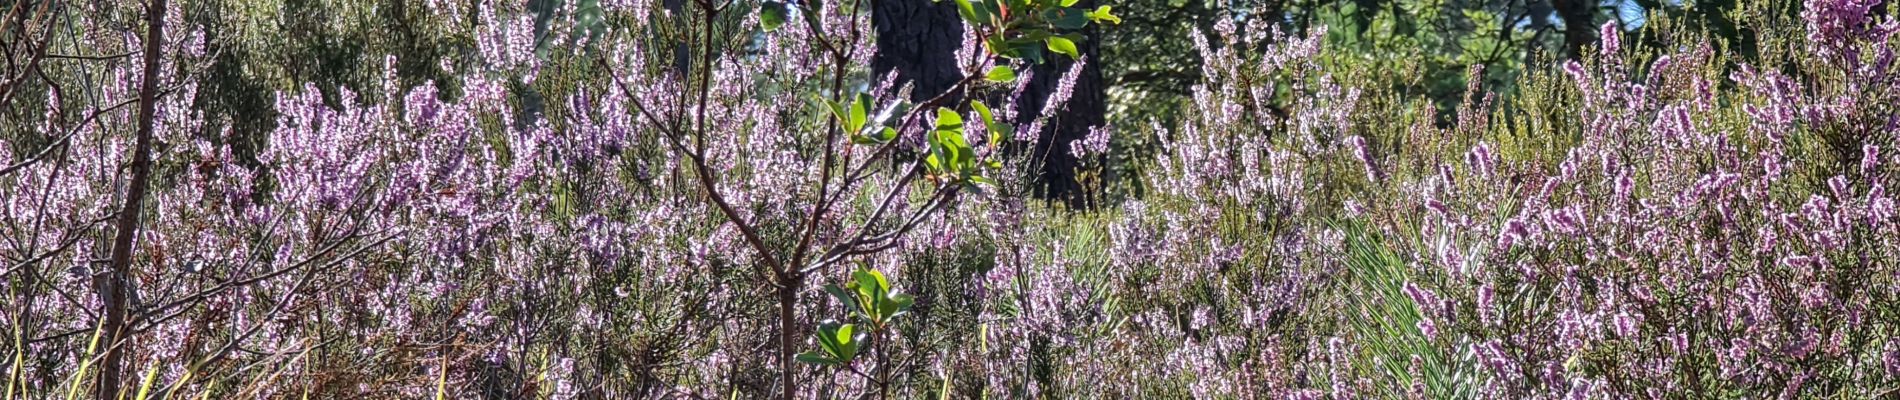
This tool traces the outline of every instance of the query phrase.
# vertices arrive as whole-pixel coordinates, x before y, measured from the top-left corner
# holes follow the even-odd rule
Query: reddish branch
[[[108,339],[101,365],[98,394],[101,399],[120,399],[120,376],[123,353],[131,254],[139,224],[140,213],[150,184],[151,150],[158,89],[156,82],[160,66],[159,49],[163,39],[163,18],[166,7],[165,0],[154,0],[148,5],[146,18],[148,33],[144,41],[144,69],[141,82],[137,135],[131,168],[132,178],[117,222],[109,269],[105,274],[96,275],[95,281],[105,313],[105,322],[100,326]]]

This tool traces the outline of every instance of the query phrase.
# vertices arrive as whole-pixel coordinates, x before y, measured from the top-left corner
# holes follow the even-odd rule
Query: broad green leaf
[[[969,103],[973,109],[977,111],[985,127],[995,124],[994,120],[992,110],[980,100],[973,100]]]
[[[869,116],[869,110],[873,101],[869,95],[865,93],[858,93],[849,110],[849,118],[846,122],[847,132],[852,134],[856,134],[860,132],[864,126]]]
[[[1048,30],[1029,28],[1021,30],[1016,38],[1010,40],[1011,43],[1038,44],[1047,38],[1055,35]]]
[[[1060,29],[1071,30],[1085,28],[1089,20],[1084,12],[1078,9],[1066,8],[1049,11],[1044,16],[1052,25]]]
[[[768,1],[761,4],[760,9],[759,19],[761,27],[767,31],[772,31],[777,29],[786,22],[788,14],[788,7],[784,2],[774,1]]]
[[[1012,41],[1009,55],[1012,57],[1028,60],[1033,63],[1041,63],[1045,61],[1043,49],[1045,45],[1040,42],[1020,42]]]
[[[827,110],[831,112],[832,116],[842,123],[847,122],[845,111],[842,105],[837,102],[832,101],[821,96],[814,95],[814,99],[818,102],[826,106]]]
[[[1007,9],[1016,10],[1030,10],[1030,0],[1002,0]]]
[[[879,271],[874,269],[867,269],[863,271],[868,275],[874,278],[880,291],[888,292],[890,290],[891,286],[886,276]]]
[[[818,365],[840,365],[842,363],[835,359],[826,356],[816,351],[808,351],[797,355],[795,359],[800,362]]]
[[[1121,18],[1112,14],[1110,5],[1102,5],[1095,10],[1087,13],[1089,19],[1098,23],[1107,22],[1115,24],[1119,24],[1122,22]]]
[[[987,125],[987,129],[990,134],[990,143],[1000,145],[1013,138],[1014,132],[1014,126],[1009,124],[999,123]]]
[[[865,306],[866,315],[875,320],[880,320],[882,305],[889,287],[881,274],[874,270],[862,269],[854,272],[854,277],[858,284],[858,291],[861,297],[873,303]]]
[[[886,319],[894,318],[908,312],[915,302],[914,296],[908,294],[894,293],[885,304],[887,310],[883,310]]]
[[[955,145],[957,156],[956,160],[959,165],[959,169],[967,176],[975,171],[975,153],[973,149],[959,132],[950,138]]]
[[[1013,82],[1017,79],[1017,75],[1010,66],[1000,65],[992,68],[986,75],[987,80],[1000,83],[1008,83]]]
[[[925,158],[925,162],[929,170],[933,172],[943,172],[943,161],[939,155],[937,149],[934,147],[932,153]]]
[[[847,362],[855,357],[861,342],[862,334],[856,333],[855,324],[844,324],[835,331],[834,335],[837,342],[840,343],[840,353],[836,355],[837,359]]]
[[[1073,7],[1080,0],[1060,0],[1060,7]]]
[[[818,331],[815,335],[822,349],[833,357],[841,361],[849,359],[843,355],[846,353],[845,343],[839,340],[838,331],[844,327],[850,325],[841,325],[835,320],[825,320],[820,323]]]
[[[1051,51],[1067,55],[1073,59],[1080,57],[1079,51],[1074,42],[1068,38],[1057,36],[1046,38],[1047,48]]]
[[[962,129],[963,121],[960,115],[953,110],[946,108],[940,107],[937,112],[938,116],[936,123],[936,130],[955,130],[959,131]]]
[[[860,309],[857,299],[854,294],[837,285],[825,285],[824,290],[840,301],[848,310],[856,310]]]
[[[1014,57],[1012,48],[1008,42],[1000,35],[996,35],[985,39],[985,48],[991,53],[1010,57]]]
[[[956,5],[960,16],[967,22],[972,25],[976,25],[980,26],[984,24],[987,16],[983,14],[981,10],[977,9],[969,0],[955,0]]]

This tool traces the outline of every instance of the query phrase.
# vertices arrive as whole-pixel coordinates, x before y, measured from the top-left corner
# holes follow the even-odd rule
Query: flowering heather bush
[[[31,68],[40,77],[8,90],[0,139],[0,324],[7,332],[0,368],[6,399],[124,395],[128,398],[1044,398],[1885,398],[1900,388],[1900,233],[1891,186],[1900,185],[1900,75],[1893,63],[1899,22],[1868,1],[1809,0],[1795,21],[1759,15],[1761,59],[1733,59],[1720,44],[1662,22],[1634,31],[1605,24],[1592,54],[1525,75],[1509,96],[1474,83],[1448,119],[1389,78],[1344,63],[1321,29],[1295,34],[1259,20],[1220,18],[1188,45],[1205,61],[1180,123],[1097,127],[1065,148],[1084,162],[1079,184],[1103,190],[1112,161],[1134,159],[1141,194],[1094,209],[1072,209],[1031,198],[1034,157],[1024,152],[1071,94],[1058,89],[1040,109],[1017,110],[1032,78],[1072,89],[1087,60],[1075,51],[1080,27],[1119,23],[1109,9],[1008,1],[955,2],[964,20],[959,80],[948,92],[911,96],[915,85],[867,72],[874,41],[861,2],[615,2],[518,5],[440,1],[376,6],[415,17],[404,32],[463,47],[440,53],[379,52],[354,69],[369,83],[275,82],[269,115],[220,115],[200,93],[229,45],[198,3],[161,5],[158,13],[108,2],[52,6],[93,29],[65,31],[44,46],[74,55]],[[1015,77],[1032,62],[1076,56],[1076,68],[1060,77]],[[1110,156],[1125,137],[1159,145],[1153,159]],[[224,121],[267,117],[269,129],[247,133]]]

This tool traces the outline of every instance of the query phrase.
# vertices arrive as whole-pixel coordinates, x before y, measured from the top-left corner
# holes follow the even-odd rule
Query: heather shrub
[[[1747,52],[1661,14],[1638,27],[1604,24],[1582,57],[1530,53],[1503,66],[1468,65],[1457,104],[1442,105],[1447,87],[1417,88],[1406,71],[1440,70],[1447,60],[1367,54],[1345,30],[1284,31],[1277,21],[1237,14],[1184,30],[1199,73],[1184,102],[1119,103],[1166,118],[1099,126],[1064,148],[1081,161],[1076,185],[1112,195],[1092,209],[1035,198],[1037,147],[1089,62],[1076,45],[1121,22],[1106,6],[996,0],[943,4],[959,10],[958,79],[944,92],[913,96],[920,85],[870,73],[873,14],[858,2],[285,3],[282,27],[222,14],[216,3],[51,5],[35,14],[95,26],[81,31],[20,24],[66,57],[0,71],[10,86],[0,98],[0,278],[5,398],[307,398],[1618,398],[1883,398],[1900,383],[1894,198],[1885,189],[1899,182],[1900,76],[1893,71],[1895,18],[1872,2],[1809,0],[1794,18],[1754,1],[1734,14],[1759,27]],[[1030,65],[1060,58],[1077,60],[1061,77],[1025,77]],[[288,43],[324,57],[289,61],[252,50]],[[1030,100],[1031,79],[1055,79],[1056,92]]]

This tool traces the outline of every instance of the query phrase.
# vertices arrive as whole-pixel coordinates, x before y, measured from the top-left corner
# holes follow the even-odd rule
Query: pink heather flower
[[[1078,158],[1084,158],[1094,155],[1105,155],[1109,150],[1112,128],[1104,126],[1102,127],[1091,127],[1088,134],[1080,140],[1077,140],[1071,143],[1071,150],[1074,156]]]
[[[1495,174],[1495,166],[1496,160],[1488,144],[1489,143],[1481,142],[1467,153],[1466,161],[1468,166],[1478,172],[1481,177],[1488,179],[1493,178]]]
[[[1487,281],[1477,289],[1476,298],[1476,307],[1480,318],[1480,322],[1486,326],[1497,326],[1498,322],[1498,311],[1496,301],[1496,294],[1495,285]]]
[[[1441,311],[1441,304],[1436,294],[1428,289],[1421,288],[1413,282],[1408,282],[1402,289],[1414,302],[1419,308],[1421,313],[1427,315],[1438,315]]]
[[[1564,72],[1574,80],[1583,89],[1588,90],[1589,76],[1582,64],[1575,60],[1569,60],[1563,65]]]
[[[1365,169],[1365,173],[1368,181],[1375,182],[1380,181],[1380,175],[1376,165],[1369,155],[1366,141],[1362,136],[1356,135],[1346,137],[1345,141],[1351,148],[1355,157],[1360,161]]]
[[[1332,399],[1350,399],[1355,397],[1349,384],[1349,375],[1351,367],[1346,341],[1340,337],[1333,337],[1328,340],[1327,346],[1329,362],[1329,370]]]
[[[1407,398],[1413,400],[1422,400],[1426,399],[1426,386],[1424,374],[1422,372],[1424,359],[1420,355],[1414,354],[1410,356],[1410,363],[1408,367],[1408,372],[1411,379],[1411,384],[1408,388]]]
[[[1860,167],[1864,174],[1872,174],[1879,165],[1879,155],[1880,147],[1871,143],[1863,144],[1863,158]]]
[[[1064,107],[1072,95],[1076,83],[1089,61],[1086,57],[1076,59],[1069,69],[1061,78],[1056,89],[1045,102],[1040,114],[1044,118],[1053,117],[1057,111]]]
[[[1900,379],[1900,339],[1889,339],[1885,346],[1885,350],[1882,355],[1882,362],[1885,371],[1889,379]]]
[[[1884,185],[1879,184],[1875,184],[1869,191],[1867,199],[1867,206],[1866,215],[1871,225],[1880,226],[1890,223],[1895,215],[1895,201],[1884,194]]]
[[[1416,324],[1417,329],[1428,339],[1436,339],[1437,337],[1438,330],[1433,318],[1429,317],[1422,317]]]
[[[1784,169],[1779,152],[1771,152],[1761,156],[1764,174],[1764,179],[1769,182],[1773,182],[1779,179]]]
[[[1626,311],[1619,313],[1613,317],[1613,325],[1618,336],[1622,338],[1634,338],[1638,330],[1638,319]]]
[[[1620,169],[1617,173],[1613,192],[1616,199],[1629,199],[1633,189],[1634,183],[1629,170],[1625,169]]]
[[[1613,20],[1603,24],[1600,28],[1601,50],[1602,55],[1606,57],[1614,56],[1620,49],[1620,35],[1621,31],[1616,22]]]
[[[1878,0],[1811,0],[1805,2],[1801,16],[1806,23],[1808,46],[1810,50],[1831,56],[1844,56],[1854,42],[1875,34],[1878,30],[1873,23],[1873,9],[1882,2]]]

